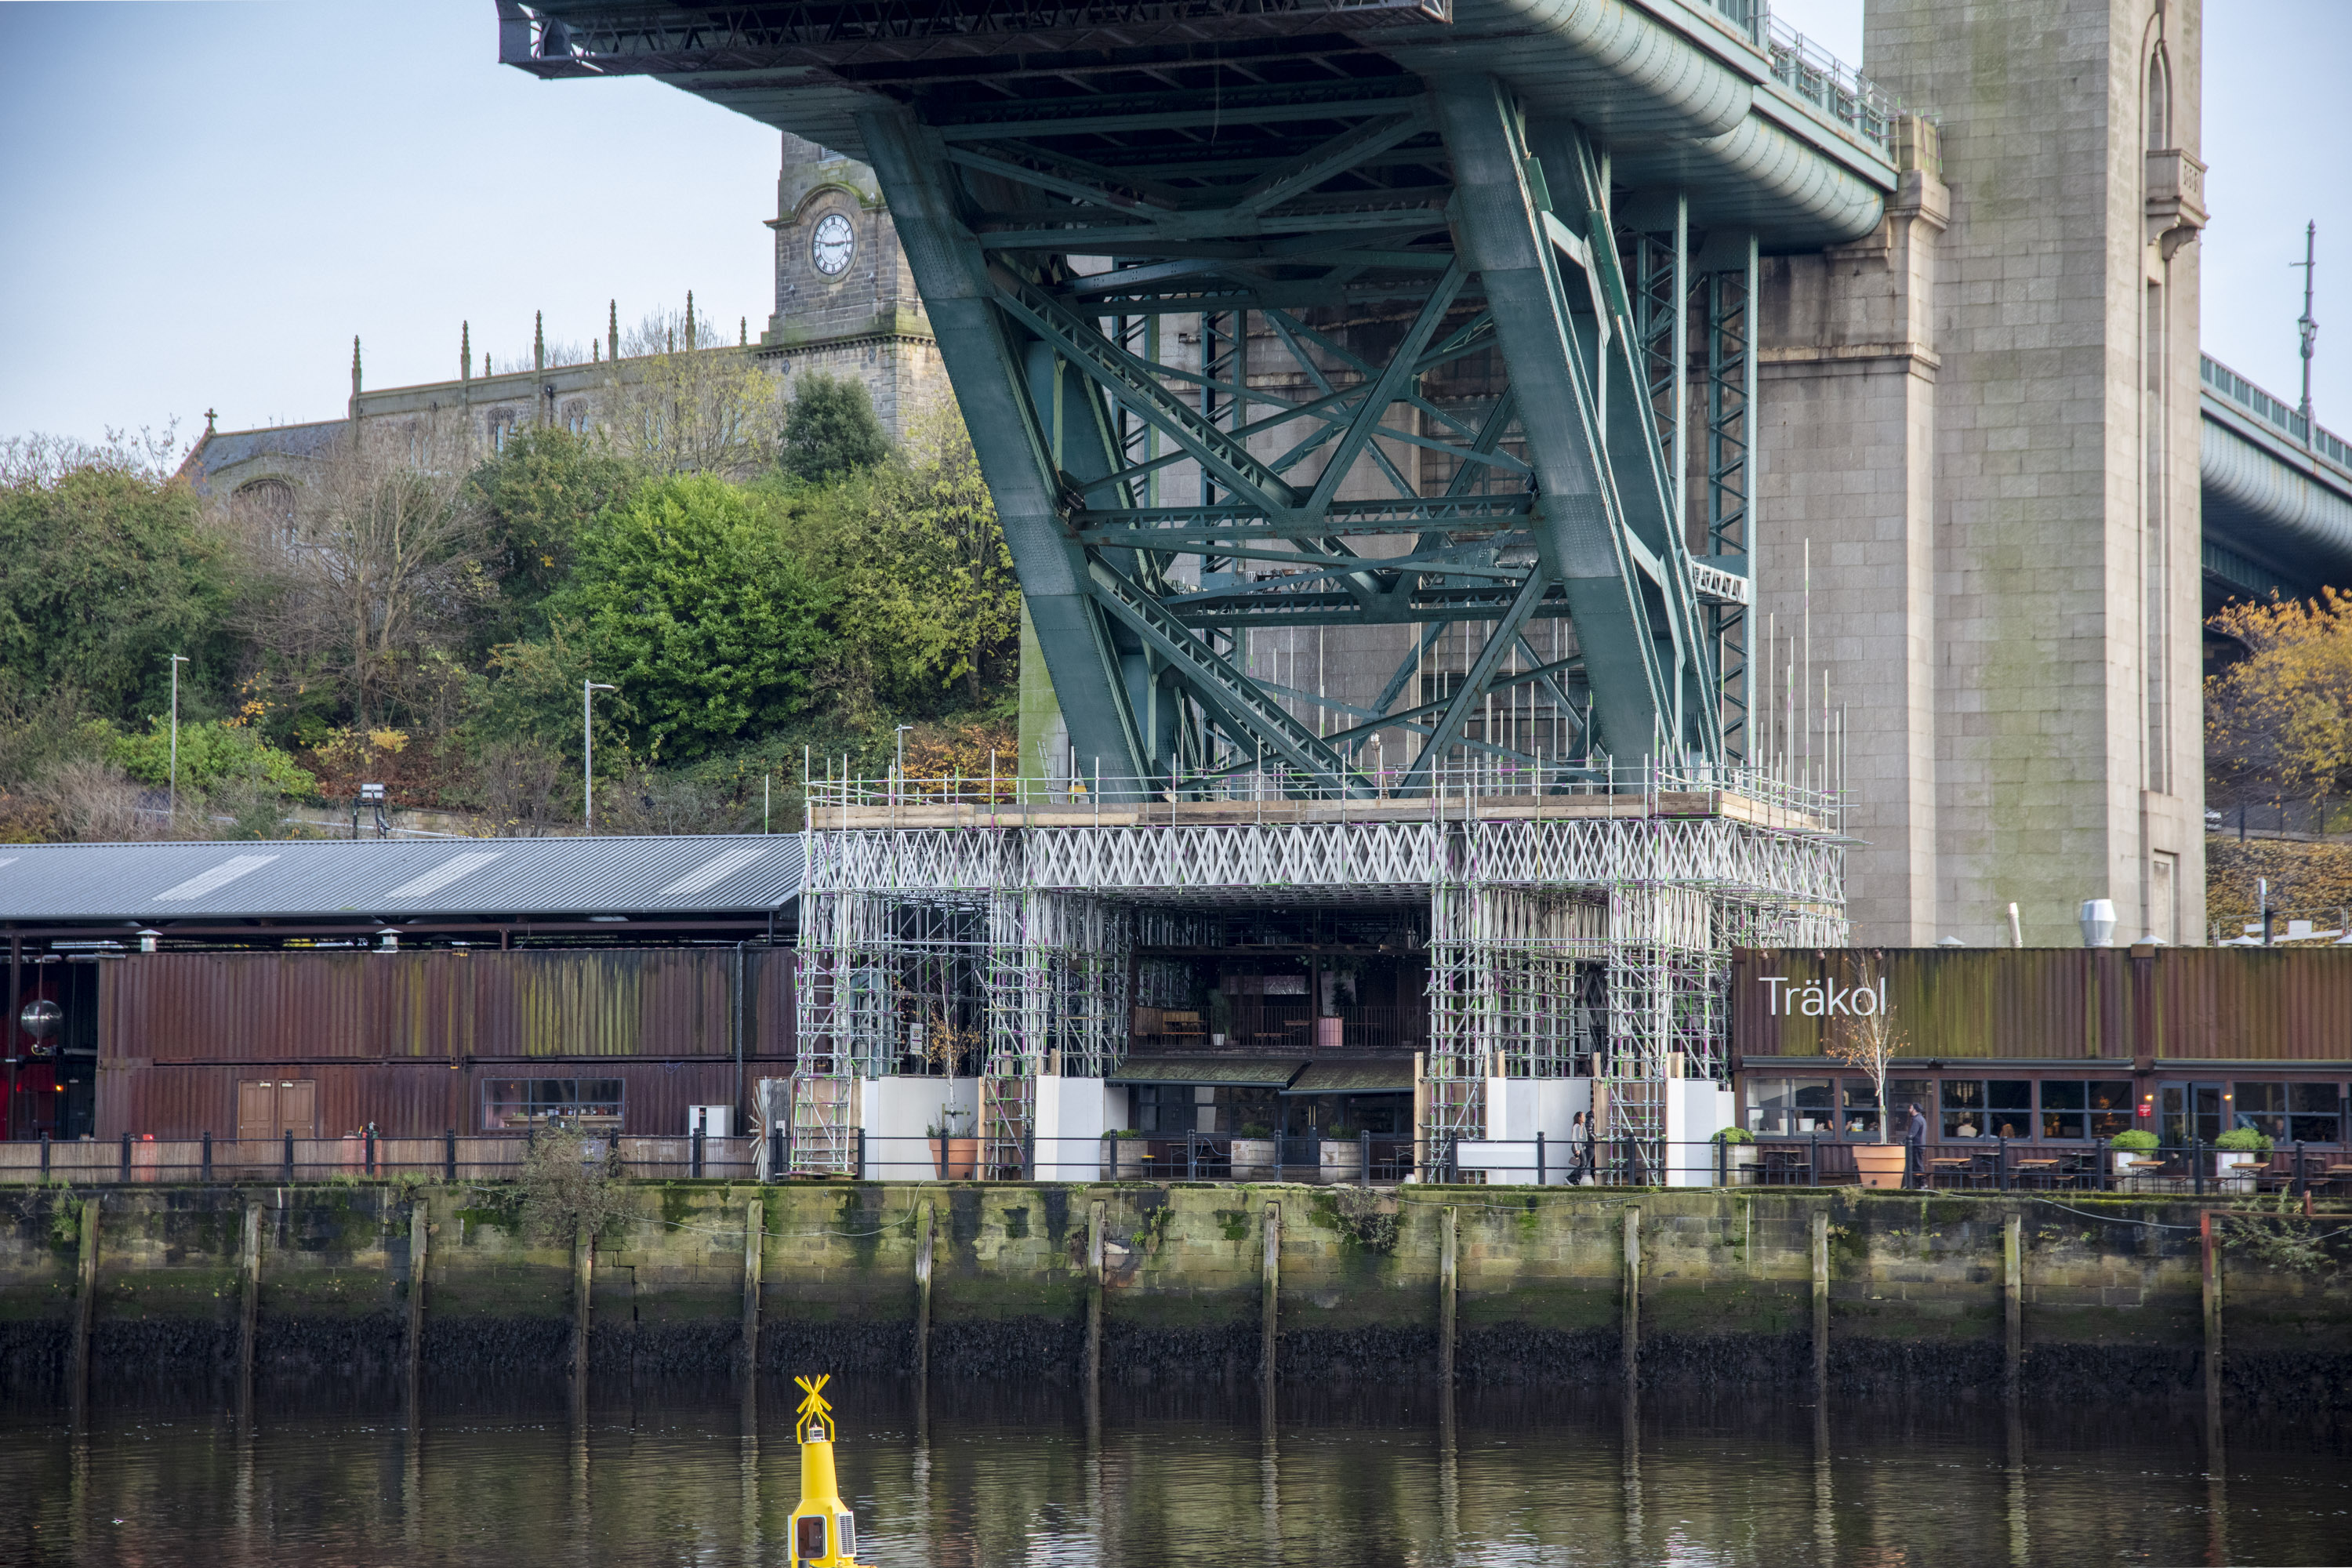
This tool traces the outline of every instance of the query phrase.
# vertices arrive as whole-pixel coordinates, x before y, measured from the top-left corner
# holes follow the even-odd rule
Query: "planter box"
[[[1894,1189],[1902,1187],[1906,1168],[1906,1145],[1903,1143],[1862,1143],[1852,1146],[1862,1185],[1868,1188]]]
[[[1325,1141],[1320,1147],[1320,1176],[1324,1183],[1360,1180],[1362,1176],[1362,1149],[1358,1140]]]
[[[975,1138],[933,1138],[929,1141],[935,1172],[941,1180],[964,1181],[976,1179],[980,1140]]]
[[[2219,1184],[2224,1191],[2242,1192],[2252,1190],[2256,1173],[2268,1158],[2265,1154],[2231,1151],[2215,1153],[2215,1174]]]
[[[1150,1167],[1147,1161],[1149,1141],[1139,1138],[1118,1138],[1113,1140],[1115,1149],[1114,1166],[1114,1179],[1142,1179],[1150,1173]]]
[[[1278,1142],[1276,1139],[1234,1138],[1230,1144],[1231,1174],[1234,1180],[1273,1181],[1279,1178]]]
[[[2154,1164],[2158,1163],[2150,1152],[2111,1149],[2110,1155],[2114,1174],[2120,1178],[2133,1175],[2137,1165],[2143,1162]]]
[[[1757,1146],[1752,1143],[1732,1143],[1723,1145],[1723,1172],[1725,1185],[1754,1184],[1760,1159]]]

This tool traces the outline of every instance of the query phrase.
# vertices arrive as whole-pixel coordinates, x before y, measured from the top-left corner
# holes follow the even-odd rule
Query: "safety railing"
[[[2352,469],[2352,444],[2308,419],[2299,411],[2209,355],[2200,355],[2200,381],[2209,391],[2294,442],[2306,446],[2340,467]]]
[[[1769,14],[1761,43],[1770,57],[1774,77],[1796,94],[1891,157],[1895,150],[1895,121],[1901,109],[1893,95],[1855,68],[1833,58],[1812,42]]]
[[[1145,778],[1081,763],[1066,775],[1029,776],[997,771],[918,775],[893,769],[877,776],[852,773],[845,760],[814,759],[805,794],[811,826],[872,826],[874,818],[940,808],[968,808],[976,821],[1013,823],[1032,809],[1084,821],[1089,809],[1122,826],[1187,825],[1198,818],[1182,807],[1263,808],[1269,821],[1283,808],[1320,805],[1318,819],[1341,820],[1356,810],[1371,821],[1427,815],[1449,819],[1517,811],[1549,801],[1586,798],[1640,803],[1646,810],[1675,809],[1690,797],[1727,795],[1838,828],[1844,797],[1841,759],[1824,756],[1797,759],[1785,768],[1747,763],[1618,763],[1605,757],[1526,762],[1497,758],[1424,772],[1362,758],[1340,786],[1328,778],[1302,775],[1272,758],[1247,760],[1233,768]]]
[[[1750,1142],[1559,1138],[1423,1140],[1370,1131],[1244,1136],[1223,1133],[1118,1131],[1078,1137],[887,1137],[853,1131],[845,1152],[794,1146],[788,1128],[761,1136],[590,1137],[584,1153],[630,1179],[984,1181],[1144,1181],[1381,1184],[1404,1183],[1670,1187],[1872,1185],[1965,1192],[2083,1192],[2222,1198],[2271,1194],[2352,1199],[2352,1146],[2292,1143],[2263,1151],[2226,1150],[2200,1141],[2139,1152],[2099,1145],[2003,1140],[1880,1145],[1828,1135],[1766,1137]],[[38,1140],[0,1143],[0,1184],[93,1185],[143,1184],[519,1180],[533,1142],[530,1137],[443,1134],[431,1137]]]
[[[0,1184],[303,1183],[396,1179],[406,1175],[447,1182],[510,1180],[519,1177],[535,1140],[532,1135],[468,1135],[448,1132],[426,1137],[347,1136],[331,1138],[298,1137],[289,1132],[260,1139],[169,1138],[126,1134],[106,1139],[55,1140],[46,1137],[0,1142]],[[617,1149],[617,1173],[632,1178],[753,1178],[761,1170],[757,1138],[698,1135],[673,1137],[591,1135],[586,1155],[602,1161]]]
[[[2098,1143],[1991,1138],[1927,1142],[1915,1149],[1901,1142],[1880,1145],[1830,1134],[1760,1138],[1750,1143],[1727,1145],[1728,1161],[1744,1172],[1732,1184],[1829,1185],[1862,1181],[1860,1151],[1885,1148],[1905,1187],[1967,1191],[2086,1191],[2166,1195],[2208,1196],[2284,1192],[2352,1197],[2352,1146],[2295,1143],[2263,1152],[2224,1149],[2199,1140],[2140,1152]]]

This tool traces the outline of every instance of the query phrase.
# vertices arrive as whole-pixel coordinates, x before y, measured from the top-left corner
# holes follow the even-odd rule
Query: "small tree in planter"
[[[1877,1143],[1883,1152],[1889,1147],[1893,1109],[1887,1102],[1886,1082],[1892,1061],[1908,1043],[1902,1032],[1895,1027],[1878,1002],[1882,977],[1877,963],[1865,963],[1853,995],[1870,998],[1871,1012],[1849,1016],[1832,1026],[1825,1050],[1832,1058],[1870,1079],[1877,1109]],[[1868,1159],[1860,1150],[1855,1152],[1864,1186],[1885,1187],[1900,1185],[1903,1171],[1901,1163],[1875,1151]]]

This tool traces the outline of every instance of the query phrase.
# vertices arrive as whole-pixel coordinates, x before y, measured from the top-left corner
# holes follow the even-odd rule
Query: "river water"
[[[1064,1390],[941,1383],[919,1412],[906,1384],[837,1379],[842,1487],[858,1514],[864,1562],[884,1565],[1199,1568],[1220,1564],[1697,1564],[2337,1563],[2352,1561],[2352,1456],[2340,1431],[2236,1415],[2217,1437],[2197,1405],[2088,1409],[1786,1398],[1748,1388],[1736,1395],[1468,1393],[1447,1407],[1433,1391],[1286,1392],[1271,1421],[1251,1390],[1112,1390],[1095,1411]],[[764,1387],[752,1410],[723,1389],[601,1390],[583,1413],[555,1390],[470,1386],[429,1390],[413,1423],[397,1398],[312,1390],[267,1395],[246,1423],[196,1395],[110,1396],[78,1428],[51,1406],[0,1410],[0,1563],[282,1568],[426,1563],[500,1568],[783,1563],[784,1523],[799,1487],[789,1387]]]

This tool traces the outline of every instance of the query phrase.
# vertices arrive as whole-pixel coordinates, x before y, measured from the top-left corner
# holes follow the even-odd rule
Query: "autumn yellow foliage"
[[[2352,846],[2275,840],[2242,842],[2217,836],[2206,839],[2208,917],[2226,941],[2240,936],[2242,926],[2259,919],[2258,879],[2269,879],[2271,905],[2282,931],[2289,919],[2311,920],[2323,929],[2338,928],[2345,911],[2352,909]]]
[[[2265,776],[2282,798],[2315,800],[2352,787],[2352,595],[2326,587],[2316,599],[2231,604],[2213,617],[2210,625],[2245,646],[2249,655],[2206,681],[2207,753],[2209,764],[2221,773]]]

